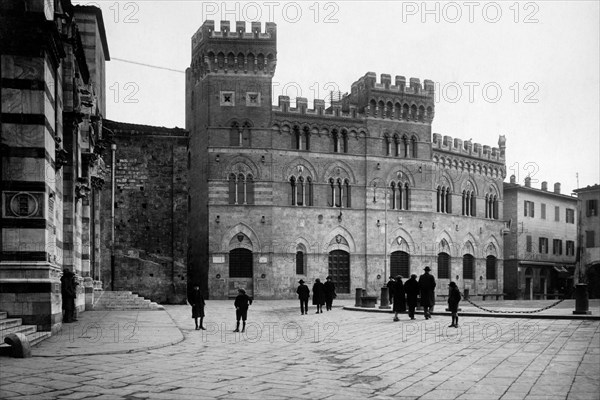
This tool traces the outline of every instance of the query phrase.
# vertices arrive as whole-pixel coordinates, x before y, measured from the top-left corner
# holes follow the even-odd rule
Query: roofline
[[[75,13],[79,12],[91,14],[95,14],[97,19],[101,42],[102,42],[104,56],[106,61],[110,61],[110,55],[107,40],[105,27],[103,19],[102,10],[96,6],[78,5],[74,5]]]
[[[583,188],[574,189],[573,192],[578,193],[588,192],[599,191],[600,189],[600,184],[594,184],[596,185],[590,186],[588,185],[587,187]]]
[[[549,197],[561,197],[566,200],[570,200],[575,202],[579,201],[577,197],[561,193],[557,193],[552,191],[545,191],[540,189],[524,186],[515,183],[511,183],[503,182],[503,191],[516,191],[521,190],[527,192],[532,192],[538,194],[545,195]]]

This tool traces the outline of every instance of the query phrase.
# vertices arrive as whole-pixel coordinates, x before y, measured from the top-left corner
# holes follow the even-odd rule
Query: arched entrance
[[[329,267],[328,272],[335,284],[337,293],[350,293],[350,261],[348,252],[341,250],[334,250],[329,253]]]
[[[396,251],[391,253],[390,260],[390,275],[394,277],[399,275],[406,279],[410,276],[410,256],[407,252],[401,251]]]
[[[229,253],[229,284],[228,297],[236,297],[238,288],[244,288],[249,296],[253,296],[253,255],[252,251],[244,248],[234,248]]]

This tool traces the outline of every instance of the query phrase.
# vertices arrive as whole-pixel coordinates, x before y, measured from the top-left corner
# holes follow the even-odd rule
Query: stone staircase
[[[51,332],[47,331],[42,331],[38,332],[36,325],[22,325],[22,318],[8,318],[8,314],[5,312],[0,312],[0,336],[1,340],[0,347],[0,354],[4,354],[10,347],[8,344],[4,343],[4,338],[11,333],[22,333],[28,338],[30,346],[35,346],[43,340],[51,336]]]
[[[129,291],[103,291],[93,305],[93,311],[106,310],[116,311],[131,310],[164,310],[163,306],[135,294]]]

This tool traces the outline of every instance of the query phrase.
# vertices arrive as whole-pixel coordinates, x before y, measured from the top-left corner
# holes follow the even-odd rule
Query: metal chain
[[[516,314],[520,313],[525,314],[537,313],[551,308],[554,307],[564,301],[565,299],[563,298],[543,308],[538,309],[534,310],[520,311],[512,311],[494,310],[485,308],[478,305],[474,303],[471,300],[467,299],[463,299],[466,301],[477,308],[478,308],[484,311],[492,313],[512,313]]]

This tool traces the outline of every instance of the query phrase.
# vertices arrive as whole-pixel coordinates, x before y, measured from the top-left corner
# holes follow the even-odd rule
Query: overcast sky
[[[520,183],[530,174],[534,188],[547,181],[551,190],[555,182],[562,182],[562,193],[570,194],[577,186],[576,174],[579,173],[579,187],[600,183],[600,160],[599,1],[473,2],[349,1],[327,2],[301,1],[211,2],[189,1],[110,1],[73,1],[77,4],[98,5],[103,11],[111,59],[107,64],[107,118],[118,121],[170,127],[185,127],[185,69],[190,65],[192,36],[206,19],[231,21],[232,28],[237,20],[259,20],[276,22],[278,31],[277,69],[273,81],[273,102],[281,94],[307,97],[311,108],[313,98],[325,98],[333,87],[347,93],[352,83],[369,71],[379,74],[401,75],[433,80],[436,84],[436,106],[433,132],[496,147],[499,134],[507,137],[507,177],[514,173]],[[151,67],[129,63],[122,60],[157,66]]]

